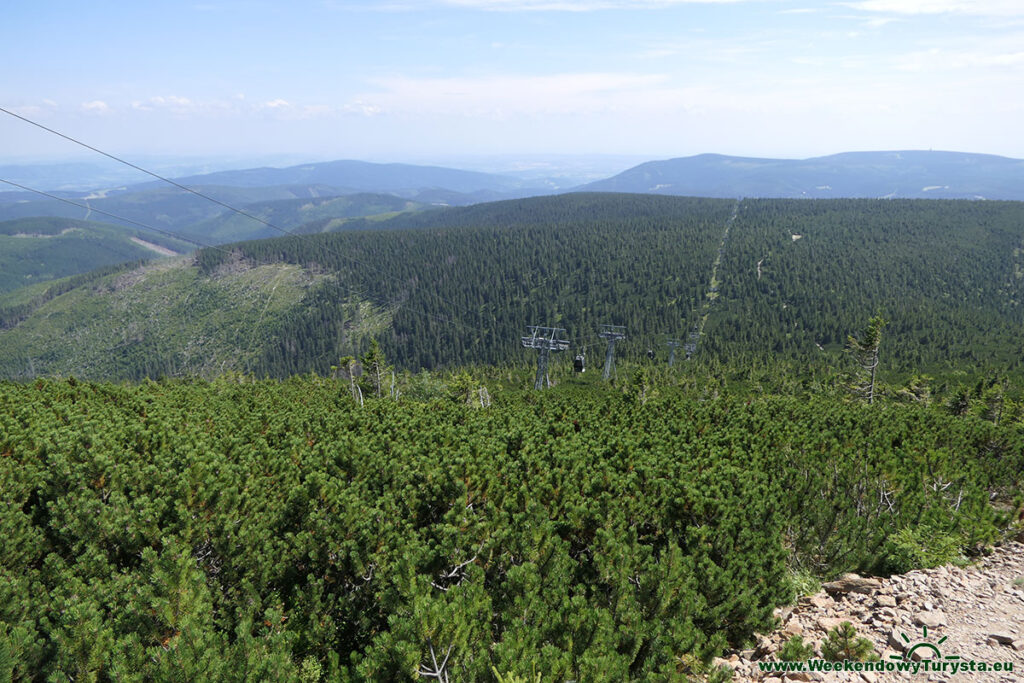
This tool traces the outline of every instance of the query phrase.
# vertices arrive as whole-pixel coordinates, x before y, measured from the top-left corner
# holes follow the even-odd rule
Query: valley
[[[76,12],[42,2],[6,2],[0,31],[0,331],[0,683],[946,683],[1018,683],[1024,663],[1024,51],[1024,3],[1007,0],[449,0],[149,3],[109,0]]]
[[[150,232],[55,217],[2,222],[0,244],[31,244],[48,271],[27,271],[0,296],[0,529],[7,540],[0,565],[0,673],[17,680],[64,672],[99,679],[417,680],[433,674],[479,680],[770,680],[758,666],[792,656],[777,629],[800,627],[809,639],[800,656],[823,655],[840,610],[813,616],[801,595],[848,572],[885,577],[980,558],[1020,530],[1024,512],[1024,277],[1024,204],[1005,200],[705,198],[611,192],[579,192],[443,207],[390,193],[316,194],[246,204],[244,213],[210,214],[178,230],[203,248]],[[518,344],[528,324],[564,327],[570,353],[552,354],[549,389],[532,391],[535,355]],[[893,619],[842,602],[877,652],[887,653],[884,628],[910,624],[932,604],[909,597]],[[572,369],[577,350],[600,359],[602,324],[623,325],[613,379]],[[876,352],[869,404],[851,338]],[[1010,656],[957,620],[954,634],[992,656]],[[1013,560],[1000,564],[1000,606],[1011,598]],[[93,253],[138,249],[121,262],[84,261]],[[878,315],[887,323],[874,343],[864,329]],[[11,251],[12,269],[34,263]],[[674,339],[686,353],[666,363]]]
[[[112,275],[27,308],[0,298],[0,318],[6,319],[0,373],[21,378],[30,357],[37,372],[97,378],[140,378],[151,372],[185,377],[199,370],[180,351],[202,340],[215,355],[236,358],[231,369],[278,377],[310,371],[326,373],[339,356],[361,354],[368,339],[356,311],[371,310],[372,328],[387,356],[405,371],[527,361],[514,342],[527,324],[556,324],[567,329],[575,347],[596,346],[598,324],[626,325],[629,335],[620,352],[633,361],[671,337],[702,336],[695,362],[738,364],[749,368],[802,367],[828,373],[843,372],[845,340],[878,311],[891,321],[886,333],[885,372],[897,383],[920,373],[955,382],[1020,372],[1023,350],[1018,332],[1024,321],[1019,260],[1024,212],[1018,203],[905,200],[726,200],[583,193],[347,220],[343,230],[321,234],[316,221],[292,236],[201,250],[170,267],[177,275],[160,286],[158,299],[112,283],[122,276]],[[246,334],[225,336],[203,326],[221,318],[194,311],[196,287],[222,291],[214,299],[244,327],[253,305],[270,291],[221,289],[217,274],[232,264],[258,269],[296,268],[307,279],[294,296],[274,300],[263,323]],[[59,311],[114,311],[130,295],[135,316],[162,322],[147,335],[146,368],[123,354],[127,321],[100,315],[78,318]],[[106,359],[101,365],[76,363],[79,346],[54,343],[62,334],[90,340],[84,348]]]

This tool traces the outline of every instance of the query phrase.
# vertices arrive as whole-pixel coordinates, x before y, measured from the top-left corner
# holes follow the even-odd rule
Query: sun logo
[[[889,659],[904,661],[912,661],[914,653],[919,650],[930,651],[933,656],[926,658],[936,660],[958,660],[961,658],[956,655],[943,656],[938,646],[945,642],[948,637],[944,636],[935,643],[928,642],[928,631],[927,626],[922,626],[922,634],[921,641],[911,645],[911,640],[906,634],[901,632],[900,636],[909,647],[903,655],[890,655]]]

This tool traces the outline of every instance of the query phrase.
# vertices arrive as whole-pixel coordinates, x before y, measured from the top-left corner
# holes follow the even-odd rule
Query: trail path
[[[695,322],[687,342],[684,346],[687,358],[695,353],[703,335],[705,327],[711,306],[718,296],[718,271],[729,236],[730,230],[738,214],[739,207],[742,200],[737,200],[730,216],[726,223],[712,268],[708,286],[703,304],[700,309],[699,316]]]
[[[789,680],[885,683],[900,681],[958,681],[982,683],[1007,683],[1024,681],[1024,544],[1011,541],[969,567],[950,566],[915,571],[885,579],[862,578],[851,575],[827,585],[816,595],[802,598],[797,605],[776,610],[783,627],[768,636],[759,636],[759,648],[734,654],[725,662],[737,669],[733,680],[778,683]],[[860,635],[869,638],[883,661],[894,661],[892,657],[904,658],[909,651],[912,660],[929,657],[947,662],[947,672],[891,673],[860,672],[779,674],[759,672],[758,661],[772,661],[782,644],[796,633],[813,643],[818,653],[827,631],[843,621],[851,621]],[[994,663],[1012,664],[1012,671],[950,671],[954,662],[961,666],[970,661],[986,663],[990,669]],[[921,642],[932,645],[917,647]]]

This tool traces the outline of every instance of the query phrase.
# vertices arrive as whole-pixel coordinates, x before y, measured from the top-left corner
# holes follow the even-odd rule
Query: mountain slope
[[[319,221],[323,230],[335,229],[345,223],[346,219],[369,217],[373,220],[378,220],[406,212],[424,210],[428,205],[391,195],[381,194],[360,193],[336,196],[279,200],[249,204],[244,209],[246,213],[264,220],[282,229],[290,231],[303,225]],[[226,210],[217,216],[187,227],[185,232],[206,242],[222,243],[235,240],[254,239],[280,236],[280,232],[240,214]]]
[[[315,184],[349,188],[355,191],[382,193],[412,191],[427,188],[443,188],[457,192],[468,193],[484,190],[510,191],[523,187],[523,182],[511,177],[442,167],[392,163],[384,164],[350,160],[304,164],[283,168],[268,167],[219,172],[175,179],[183,185],[216,185],[238,187],[255,187],[281,185],[310,185]],[[151,184],[136,187],[141,189]]]
[[[253,371],[263,347],[279,334],[283,320],[329,280],[328,275],[288,263],[257,264],[235,260],[226,262],[212,272],[200,273],[191,255],[115,272],[51,297],[44,294],[22,306],[3,307],[4,300],[0,298],[0,331],[0,340],[0,366],[3,376],[22,379],[35,373],[97,377],[140,377],[162,375],[212,376],[228,371]],[[339,306],[338,316],[346,316],[345,338],[357,346],[371,333],[380,334],[387,324],[387,315],[357,301]]]
[[[781,363],[810,372],[853,371],[843,345],[878,311],[890,321],[883,334],[883,378],[928,373],[942,377],[1024,372],[1024,203],[899,200],[724,200],[617,194],[572,194],[410,214],[375,223],[382,229],[356,230],[239,243],[227,250],[198,252],[189,285],[140,299],[130,314],[145,321],[194,316],[191,288],[214,287],[218,275],[233,268],[295,267],[315,278],[302,295],[273,310],[272,323],[236,338],[220,335],[218,344],[183,360],[180,352],[155,342],[145,350],[149,371],[186,374],[211,369],[202,356],[246,358],[237,367],[275,376],[314,370],[325,374],[338,357],[360,350],[359,319],[370,319],[387,356],[400,367],[415,369],[474,363],[534,363],[535,357],[518,343],[529,325],[564,327],[574,353],[586,349],[592,362],[605,346],[597,334],[599,324],[626,325],[628,337],[615,348],[620,356],[640,360],[650,351],[663,363],[666,338],[697,335],[695,361],[741,367],[749,379],[776,374]],[[119,311],[104,334],[102,319],[127,295],[115,286],[92,284],[25,309],[0,334],[0,376],[22,375],[30,358],[37,371],[131,377],[142,371],[138,359],[122,362],[122,331],[131,321]],[[88,321],[90,352],[104,353],[104,366],[75,364],[75,345],[42,345],[49,336],[77,339]],[[268,292],[237,302],[231,289],[202,304],[260,315],[252,302]],[[198,348],[212,337],[199,324],[174,331],[179,348]],[[84,322],[68,312],[94,310]],[[556,366],[571,354],[555,354]]]
[[[253,204],[252,214],[280,209],[262,206],[268,202],[372,194],[379,195],[365,209],[353,208],[368,201],[367,197],[352,200],[343,207],[340,202],[308,216],[298,214],[279,227],[287,228],[320,218],[346,218],[408,210],[417,207],[404,204],[403,200],[424,205],[462,205],[533,194],[549,194],[552,189],[510,177],[439,167],[402,164],[379,164],[355,161],[338,161],[281,168],[261,168],[219,172],[174,179],[178,183],[223,203],[246,210]],[[20,218],[50,216],[85,220],[94,217],[91,208],[174,232],[193,236],[206,235],[223,240],[256,239],[277,234],[256,222],[232,218],[223,206],[159,180],[129,186],[85,192],[60,192],[54,193],[86,208],[24,192],[0,192],[0,221]],[[222,230],[215,225],[226,222],[232,224]]]
[[[430,229],[419,213],[380,223],[390,230],[350,231],[234,244],[228,251],[242,256],[244,268],[283,262],[332,277],[317,279],[294,306],[281,310],[272,327],[262,326],[256,345],[259,362],[227,363],[226,368],[253,369],[259,374],[281,375],[313,369],[324,372],[342,355],[352,352],[361,326],[353,323],[353,306],[372,305],[360,318],[387,316],[389,329],[378,335],[390,355],[406,367],[431,367],[478,361],[500,361],[519,356],[518,337],[530,323],[596,327],[597,322],[640,321],[650,329],[677,325],[702,294],[703,269],[688,267],[688,259],[711,262],[720,227],[732,207],[729,201],[631,196],[581,195],[495,203],[492,214],[472,207],[431,212],[472,226]],[[118,304],[132,289],[92,285],[40,304],[0,337],[0,376],[22,376],[31,358],[36,371],[99,377],[133,377],[145,372],[135,358],[122,361],[122,331],[128,323]],[[160,293],[141,297],[132,312],[145,322],[187,316],[198,302],[187,291],[213,281],[231,262],[225,251],[204,250],[196,255],[199,270],[188,282],[161,286]],[[187,374],[209,366],[197,356],[188,362],[156,343],[157,335],[147,335],[150,371]],[[83,351],[75,344],[46,346],[42,340],[53,337],[88,338],[89,353],[105,348],[102,364],[75,360]],[[620,271],[631,260],[648,265],[627,267],[632,276],[659,279],[657,292],[629,291]],[[249,353],[249,336],[234,340],[222,336],[223,350],[206,349],[219,358]],[[207,299],[233,314],[237,302],[227,293]],[[208,341],[210,336],[198,327],[179,336]],[[646,298],[666,295],[672,300],[649,306]],[[104,335],[101,321],[115,312]],[[401,231],[405,221],[423,228]],[[84,319],[73,313],[93,309]]]
[[[50,217],[46,218],[27,218],[0,223],[0,292],[6,292],[29,285],[89,271],[108,265],[169,255],[192,249],[193,245],[148,231],[89,221]]]
[[[46,216],[86,219],[94,215],[89,209],[96,209],[169,231],[185,233],[190,226],[219,216],[228,210],[214,202],[173,186],[163,185],[144,189],[123,190],[75,195],[62,193],[77,204],[91,207],[87,209],[54,200],[37,198],[16,202],[0,202],[0,219]],[[346,194],[348,190],[322,185],[300,185],[260,187],[210,186],[193,186],[195,191],[230,205],[241,208],[253,203],[292,199],[308,199]],[[253,222],[254,235],[258,233],[261,226]],[[105,220],[118,221],[104,215]]]
[[[580,190],[595,191],[639,192],[676,195],[730,197],[824,198],[855,197],[947,198],[1024,200],[1024,161],[991,155],[922,151],[899,151],[895,152],[855,152],[801,160],[744,158],[713,154],[644,163],[611,178],[584,185]]]

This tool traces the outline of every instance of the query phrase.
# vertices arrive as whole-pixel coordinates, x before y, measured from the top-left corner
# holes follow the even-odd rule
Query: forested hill
[[[520,189],[523,183],[515,178],[492,174],[441,167],[393,163],[383,164],[352,160],[309,163],[283,168],[269,167],[223,171],[176,179],[184,185],[215,185],[241,187],[318,184],[348,188],[362,192],[404,192],[425,188],[444,188],[458,192],[498,191]],[[159,183],[153,182],[136,186],[140,188],[159,187]]]
[[[589,191],[609,191],[720,197],[835,198],[903,198],[1023,200],[1024,194],[1024,160],[981,154],[935,151],[892,151],[888,152],[851,152],[807,159],[767,159],[708,154],[644,163],[610,178],[594,182],[580,188]]]
[[[518,340],[529,324],[558,324],[593,350],[599,322],[627,323],[635,334],[682,330],[700,301],[720,234],[734,203],[729,201],[631,196],[577,195],[495,203],[489,223],[484,207],[434,212],[439,222],[456,221],[461,227],[434,228],[414,216],[382,223],[395,230],[357,231],[247,242],[226,250],[199,251],[194,267],[183,262],[129,277],[111,276],[109,287],[94,286],[61,295],[27,315],[21,309],[13,327],[0,333],[0,375],[22,377],[30,366],[41,372],[108,377],[133,377],[156,373],[181,374],[239,369],[279,375],[313,370],[326,373],[339,356],[362,351],[372,329],[390,358],[410,369],[523,359]],[[301,264],[303,272],[281,271],[280,276],[267,263]],[[70,335],[89,342],[80,346],[56,342]],[[203,318],[216,327],[216,334],[204,334]],[[216,354],[217,362],[209,365],[201,354]],[[223,353],[213,342],[235,344]]]
[[[45,217],[41,218],[26,218],[0,222],[0,293],[6,292],[120,263],[150,259],[192,250],[193,244],[149,231],[112,224],[65,218]]]
[[[528,325],[555,325],[566,328],[575,345],[596,348],[599,323],[626,324],[638,338],[681,332],[700,308],[708,273],[722,231],[735,203],[721,200],[660,198],[647,196],[582,194],[508,201],[400,217],[380,224],[396,232],[358,232],[242,244],[242,254],[257,259],[281,258],[343,274],[325,300],[329,302],[351,296],[355,285],[365,297],[392,310],[392,335],[382,343],[400,364],[414,368],[458,365],[467,362],[500,363],[524,357],[518,341]],[[277,351],[270,349],[263,362],[276,369],[295,357],[289,350],[331,339],[323,307],[306,309],[286,328]],[[223,252],[201,252],[198,264],[207,272],[218,267],[226,258]],[[327,350],[317,345],[312,351],[318,355]]]
[[[572,194],[405,215],[375,225],[384,228],[240,243],[228,251],[202,250],[184,277],[165,275],[157,298],[136,297],[131,334],[103,328],[104,310],[125,311],[102,287],[62,294],[27,314],[0,335],[0,374],[20,377],[30,365],[38,371],[124,377],[195,372],[202,353],[218,353],[217,364],[202,363],[202,371],[237,369],[280,376],[312,370],[325,374],[340,356],[362,352],[372,333],[397,366],[413,369],[476,363],[532,362],[535,358],[518,345],[529,324],[565,327],[575,350],[585,346],[592,364],[603,353],[598,324],[626,325],[628,334],[617,353],[639,360],[651,349],[663,364],[666,338],[701,333],[694,360],[768,372],[779,363],[837,372],[852,369],[843,344],[879,310],[889,321],[882,344],[883,374],[894,377],[922,373],[1019,373],[1024,355],[1024,203],[893,200],[723,200],[616,194]],[[252,311],[211,337],[195,310],[200,303],[206,316],[222,311]],[[85,350],[46,340],[70,336],[89,339],[93,363],[78,362]],[[123,299],[150,281],[144,276],[118,279],[117,296]],[[226,279],[241,277],[251,270],[245,289],[233,290]],[[162,326],[178,316],[191,321],[171,331]],[[75,318],[79,310],[93,310],[88,320]],[[556,354],[556,366],[571,354]],[[165,306],[158,316],[148,306]]]
[[[301,227],[303,232],[332,230],[340,228],[353,218],[370,217],[370,222],[362,221],[358,224],[365,226],[400,213],[427,209],[430,205],[387,194],[359,193],[337,196],[309,197],[258,202],[246,205],[244,214],[226,210],[211,218],[183,228],[182,233],[205,242],[217,244],[245,239],[255,239],[280,236],[282,230],[291,232]],[[271,224],[274,228],[253,220],[252,215]]]

